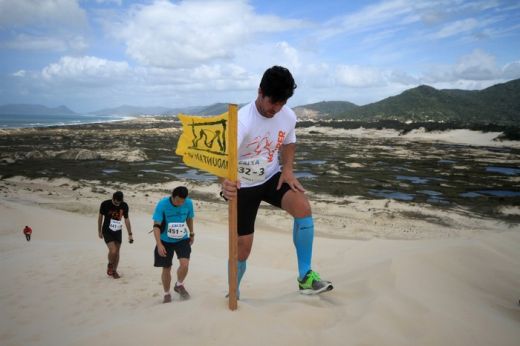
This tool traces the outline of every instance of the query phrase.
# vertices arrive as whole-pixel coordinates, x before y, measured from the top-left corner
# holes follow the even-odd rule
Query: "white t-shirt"
[[[254,102],[251,103],[241,108],[238,112],[238,144],[239,177],[242,187],[249,187],[259,185],[265,182],[280,170],[280,166],[278,157],[279,151],[282,145],[288,144],[296,142],[295,128],[297,118],[294,112],[289,107],[285,106],[271,118],[266,118],[259,113]]]

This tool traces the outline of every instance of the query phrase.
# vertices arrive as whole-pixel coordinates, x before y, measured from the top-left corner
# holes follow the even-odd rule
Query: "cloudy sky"
[[[203,105],[219,102],[245,103],[255,98],[260,77],[265,69],[275,64],[289,67],[299,86],[289,105],[294,106],[326,100],[346,100],[360,105],[380,100],[421,84],[442,88],[479,89],[520,77],[520,0],[415,0],[363,1],[323,0],[319,1],[231,0],[137,1],[115,0],[0,0],[0,103],[35,103],[55,107],[63,104],[80,113],[122,105],[177,107]]]

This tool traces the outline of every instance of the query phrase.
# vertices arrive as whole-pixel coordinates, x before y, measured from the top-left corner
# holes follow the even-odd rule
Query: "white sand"
[[[392,129],[368,129],[364,128],[350,129],[343,129],[321,126],[310,127],[298,129],[298,133],[307,133],[311,132],[329,136],[352,137],[390,138],[398,138],[408,141],[444,142],[474,146],[503,147],[520,148],[520,141],[502,140],[497,139],[504,133],[500,132],[485,132],[466,129],[461,129],[441,131],[432,131],[428,132],[423,128],[413,130],[403,135],[400,134],[400,131]]]
[[[261,211],[253,250],[241,290],[242,298],[237,311],[228,311],[226,298],[227,229],[225,204],[196,201],[196,235],[186,286],[193,298],[182,302],[175,294],[172,304],[161,304],[160,270],[153,267],[153,236],[149,234],[152,210],[163,189],[170,189],[171,185],[123,187],[130,205],[135,244],[129,245],[124,235],[120,265],[121,280],[106,277],[106,248],[103,241],[97,238],[97,209],[102,200],[110,197],[112,189],[103,194],[92,192],[93,182],[50,181],[14,178],[0,181],[0,345],[406,345],[519,345],[520,336],[520,228],[491,220],[476,220],[470,216],[448,211],[441,213],[420,206],[412,207],[392,201],[354,201],[342,207],[325,202],[315,204],[317,234],[314,249],[314,267],[325,278],[334,281],[334,290],[320,296],[310,297],[298,295],[296,283],[296,265],[289,220],[281,213],[267,209]],[[445,219],[449,226],[403,218],[397,214],[406,208]],[[26,242],[21,230],[27,224],[34,229],[32,242]],[[189,187],[210,192],[217,190],[215,186]]]

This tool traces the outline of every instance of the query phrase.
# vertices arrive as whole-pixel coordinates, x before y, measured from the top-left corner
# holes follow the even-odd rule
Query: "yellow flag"
[[[220,177],[227,177],[229,164],[227,131],[228,129],[228,112],[219,115],[210,117],[191,116],[180,114],[178,116],[182,123],[182,133],[177,143],[176,154],[183,157],[183,162],[188,166],[200,169]]]

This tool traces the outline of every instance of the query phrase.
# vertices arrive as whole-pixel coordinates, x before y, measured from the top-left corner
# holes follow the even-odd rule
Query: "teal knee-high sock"
[[[299,276],[300,280],[303,279],[306,274],[311,268],[312,253],[312,249],[314,234],[314,227],[313,220],[312,216],[308,216],[301,218],[294,218],[293,235],[293,241],[296,248],[298,263]]]
[[[242,278],[246,270],[247,265],[246,264],[246,260],[242,261],[238,261],[237,264],[238,269],[237,272],[237,280],[238,278],[237,288],[239,288]]]
[[[240,297],[240,291],[239,289],[242,278],[246,270],[247,265],[246,264],[246,260],[242,261],[237,261],[237,297]],[[229,266],[228,268],[228,276],[229,274]]]

